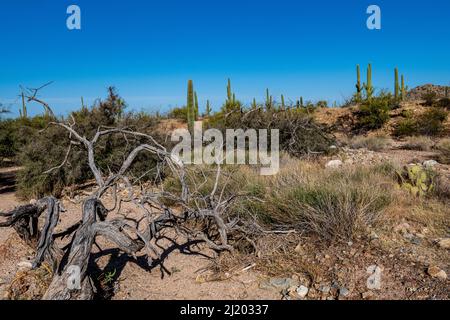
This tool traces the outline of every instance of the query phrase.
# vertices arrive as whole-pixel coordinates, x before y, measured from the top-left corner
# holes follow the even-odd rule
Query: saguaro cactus
[[[231,85],[231,81],[232,80],[228,79],[227,90],[227,100],[228,102],[232,102],[233,96]]]
[[[211,114],[212,109],[211,111],[210,101],[208,100],[207,100],[206,107],[206,116],[210,116]]]
[[[395,81],[394,96],[397,101],[399,98],[399,89],[400,91],[399,83],[399,79],[398,68],[395,68]]]
[[[284,96],[282,93],[281,98],[281,106],[282,110],[285,110],[285,103]]]
[[[187,117],[188,127],[190,131],[192,131],[194,127],[195,117],[195,113],[194,94],[194,90],[193,81],[189,79],[188,83],[187,104]]]
[[[357,76],[356,91],[356,96],[357,102],[360,102],[362,99],[362,89],[363,89],[361,84],[360,71],[360,65],[358,64],[356,68],[357,72]]]
[[[365,85],[367,99],[371,99],[373,94],[374,89],[373,91],[372,78],[372,69],[371,64],[369,64],[367,70],[367,82]]]
[[[196,121],[198,119],[199,113],[199,106],[197,92],[194,92],[195,106],[195,115],[194,120]]]
[[[256,100],[257,99],[253,98],[252,105],[252,109],[257,109],[257,105]]]
[[[272,108],[273,102],[272,95],[271,97],[268,87],[266,90],[266,108],[267,110],[271,110]]]
[[[26,118],[27,118],[27,109],[25,99],[24,93],[21,94],[22,102],[22,111],[20,113],[21,117]]]

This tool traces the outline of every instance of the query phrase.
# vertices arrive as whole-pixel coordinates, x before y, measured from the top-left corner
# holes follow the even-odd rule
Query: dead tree
[[[88,262],[96,237],[103,237],[111,241],[121,250],[132,256],[145,249],[149,264],[155,258],[160,258],[158,251],[152,243],[162,231],[169,228],[191,240],[201,240],[213,249],[219,251],[232,249],[228,241],[229,233],[239,229],[237,219],[231,219],[229,213],[231,205],[238,195],[225,197],[223,190],[219,190],[219,182],[221,175],[220,164],[217,168],[213,190],[206,196],[199,195],[195,190],[190,190],[187,180],[186,169],[181,161],[172,155],[149,135],[121,128],[98,129],[91,141],[74,130],[75,123],[64,123],[56,122],[51,124],[59,126],[66,130],[71,140],[64,161],[47,172],[62,168],[67,161],[73,145],[79,145],[87,150],[88,163],[96,182],[97,187],[83,203],[81,221],[67,230],[58,234],[54,233],[60,213],[64,211],[57,199],[50,197],[39,200],[34,204],[22,206],[1,215],[7,218],[6,222],[0,223],[0,227],[13,227],[26,242],[36,249],[36,255],[32,268],[36,268],[46,260],[54,269],[54,277],[43,299],[93,299],[96,289],[89,275]],[[159,161],[155,169],[159,175],[162,167],[168,167],[181,184],[181,193],[173,194],[163,190],[144,189],[137,195],[126,173],[140,152],[149,152],[157,156]],[[148,142],[136,146],[127,156],[117,172],[105,174],[98,167],[95,160],[95,146],[101,137],[115,134],[143,139]],[[142,218],[134,223],[122,218],[107,220],[108,214],[121,206],[123,201],[133,203],[142,214]],[[115,202],[114,208],[107,210],[102,202],[102,198],[108,191],[112,192]],[[126,199],[117,200],[117,188],[120,182],[125,185],[129,195]],[[59,237],[73,235],[69,245],[61,249],[56,242]],[[47,212],[45,223],[41,231],[38,230],[38,218],[46,208]],[[175,210],[163,203],[162,197],[168,198],[175,202],[180,209]],[[192,222],[203,224],[202,228],[192,227]]]

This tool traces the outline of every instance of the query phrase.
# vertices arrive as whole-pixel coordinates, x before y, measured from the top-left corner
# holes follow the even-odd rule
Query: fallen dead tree
[[[225,196],[218,187],[221,174],[220,164],[216,169],[214,188],[205,196],[188,187],[186,171],[180,160],[175,158],[149,135],[121,128],[98,129],[93,138],[89,140],[75,130],[75,123],[65,123],[55,122],[51,124],[64,128],[68,133],[70,140],[65,159],[62,163],[46,172],[46,174],[63,167],[72,149],[76,147],[83,147],[87,152],[89,165],[96,182],[96,187],[91,195],[82,202],[81,221],[63,232],[55,233],[60,213],[65,211],[58,199],[51,197],[40,199],[36,203],[18,207],[8,213],[0,213],[7,220],[0,223],[0,227],[13,227],[21,238],[36,251],[32,268],[38,268],[44,261],[53,267],[53,279],[43,299],[94,299],[96,289],[89,273],[88,264],[92,249],[97,237],[104,237],[116,245],[121,250],[133,256],[144,249],[149,264],[160,257],[158,251],[152,243],[168,227],[192,242],[200,240],[216,251],[232,250],[228,240],[229,233],[240,230],[238,218],[231,218],[229,214],[231,204],[238,195]],[[155,168],[149,168],[157,171],[162,180],[162,172],[168,169],[173,177],[177,178],[181,186],[181,192],[177,195],[154,187],[149,190],[141,187],[140,193],[135,192],[136,186],[132,184],[127,172],[135,159],[141,152],[149,152],[157,156],[159,160]],[[125,157],[122,165],[117,171],[106,174],[100,170],[95,161],[95,149],[97,141],[107,135],[117,135],[127,140],[130,136],[149,141],[137,146]],[[141,212],[141,218],[136,220],[125,218],[108,219],[109,213],[120,209],[122,202],[132,203]],[[108,193],[114,197],[114,208],[108,209],[102,204],[102,198]],[[117,189],[120,183],[128,192],[128,197],[119,199]],[[61,248],[58,244],[58,239],[71,236],[70,244]],[[177,210],[165,205],[161,198],[167,198],[176,204]],[[45,222],[42,228],[38,229],[38,220],[45,210]]]

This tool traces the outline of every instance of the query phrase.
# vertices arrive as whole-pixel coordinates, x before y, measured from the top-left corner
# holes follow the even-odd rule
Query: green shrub
[[[185,121],[187,121],[187,107],[177,107],[175,108],[174,108],[169,112],[168,117],[174,119],[179,119]]]
[[[328,133],[326,128],[316,123],[313,117],[307,114],[306,110],[302,108],[298,110],[291,110],[287,111],[271,109],[266,111],[262,110],[254,110],[247,113],[235,112],[228,113],[220,112],[211,117],[205,125],[210,128],[216,128],[225,132],[226,129],[241,129],[245,130],[250,129],[267,129],[269,134],[271,129],[279,129],[279,134],[280,150],[284,151],[293,156],[302,157],[302,156],[328,152],[330,146],[334,144],[334,138]],[[268,141],[270,144],[270,137]]]
[[[436,104],[437,107],[445,108],[449,110],[450,110],[450,98],[443,98],[439,100]]]
[[[416,120],[410,117],[407,118],[402,120],[398,122],[394,130],[394,135],[399,137],[404,136],[410,136],[416,134],[418,131],[417,124]]]
[[[427,106],[433,106],[435,103],[437,99],[437,94],[434,92],[428,92],[422,95],[422,99],[424,100],[424,105]]]
[[[376,97],[374,97],[365,101],[360,105],[359,110],[356,111],[357,121],[356,129],[364,131],[373,130],[381,128],[390,119],[389,112],[391,109],[395,107],[395,101],[391,94],[382,92]]]
[[[37,198],[47,195],[59,196],[66,186],[83,183],[93,178],[87,162],[87,153],[83,146],[74,145],[65,165],[58,169],[46,174],[44,172],[63,163],[70,143],[68,132],[63,128],[53,125],[44,125],[48,120],[37,118],[32,118],[18,128],[20,135],[27,137],[18,156],[19,163],[23,168],[18,175],[18,194],[25,198],[33,197]],[[99,128],[112,127],[121,127],[153,135],[153,137],[162,142],[162,138],[155,136],[155,128],[159,120],[152,116],[141,113],[124,113],[125,103],[111,87],[107,100],[98,102],[92,109],[85,108],[72,112],[69,122],[75,121],[73,128],[82,136],[91,140]],[[102,172],[117,171],[130,151],[138,145],[144,142],[149,142],[143,138],[129,137],[125,139],[122,134],[112,134],[100,138],[95,148],[95,159],[98,167]],[[130,168],[130,172],[134,177],[139,178],[146,173],[156,160],[153,155],[146,153],[140,153]],[[151,172],[140,180],[145,180],[152,177]],[[35,126],[42,126],[46,130],[37,130]]]
[[[421,134],[428,135],[438,135],[443,131],[444,127],[444,123],[448,117],[448,113],[445,109],[437,107],[432,107],[419,116],[417,120],[417,124],[418,130]]]

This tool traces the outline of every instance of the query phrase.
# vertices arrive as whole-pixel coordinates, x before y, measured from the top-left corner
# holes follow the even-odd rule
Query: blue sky
[[[0,2],[0,102],[9,103],[16,101],[20,84],[34,88],[49,81],[55,81],[41,93],[59,115],[79,107],[81,95],[89,103],[100,97],[104,97],[108,86],[115,85],[132,110],[164,111],[171,107],[185,102],[187,80],[193,78],[202,108],[209,98],[215,109],[219,108],[226,95],[226,80],[230,76],[236,96],[247,104],[253,97],[262,102],[267,87],[275,97],[282,94],[294,101],[301,95],[306,100],[342,101],[354,91],[355,65],[372,63],[374,85],[378,88],[393,88],[393,67],[398,66],[410,87],[426,83],[450,84],[450,25],[448,21],[450,10],[450,0],[413,1],[409,0],[384,1],[380,0],[305,1],[217,0],[171,0],[165,1],[123,0],[5,0]],[[371,31],[366,28],[366,8],[371,4],[380,5],[382,12],[382,31]],[[69,31],[66,27],[66,9],[71,4],[79,5],[82,12],[82,31]],[[17,109],[17,105],[12,105],[13,116]]]

